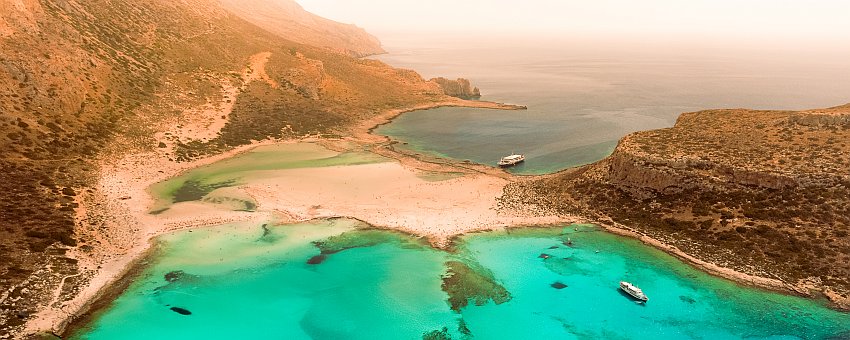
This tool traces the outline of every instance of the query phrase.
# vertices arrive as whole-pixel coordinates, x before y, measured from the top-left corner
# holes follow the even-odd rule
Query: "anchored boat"
[[[524,161],[525,160],[525,156],[520,154],[513,154],[508,156],[502,157],[498,163],[499,167],[508,167],[513,166]]]
[[[644,294],[642,290],[636,286],[628,282],[622,281],[620,283],[620,289],[624,291],[633,297],[644,302],[648,301],[648,297]]]

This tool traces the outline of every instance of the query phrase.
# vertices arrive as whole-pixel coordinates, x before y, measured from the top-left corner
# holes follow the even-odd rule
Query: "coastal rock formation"
[[[484,305],[490,301],[498,305],[509,301],[513,298],[510,293],[492,277],[492,275],[476,265],[475,268],[461,261],[446,261],[447,271],[442,280],[442,289],[447,293],[449,297],[448,301],[453,311],[459,312],[471,302],[478,306]]]
[[[504,205],[521,204],[587,216],[605,223],[627,228],[674,246],[699,259],[748,274],[783,280],[801,291],[825,291],[838,305],[850,295],[850,232],[850,105],[826,109],[794,112],[789,111],[719,110],[684,113],[672,128],[634,133],[622,139],[611,156],[596,163],[537,180],[517,182],[506,187]]]
[[[459,78],[455,80],[452,80],[442,77],[430,79],[430,81],[438,84],[445,94],[451,96],[463,99],[477,99],[481,97],[480,91],[478,87],[473,87],[468,79],[463,78]]]
[[[170,310],[182,315],[189,315],[193,314],[188,310],[184,308],[178,307],[171,307]]]

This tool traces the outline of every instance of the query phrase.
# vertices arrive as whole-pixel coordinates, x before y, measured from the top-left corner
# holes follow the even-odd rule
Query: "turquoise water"
[[[230,225],[171,234],[160,238],[158,254],[124,293],[71,337],[77,339],[204,339],[245,338],[301,339],[418,339],[431,332],[455,339],[575,338],[580,339],[616,338],[791,339],[821,339],[850,334],[850,315],[830,310],[817,302],[743,287],[703,274],[667,255],[629,239],[602,232],[591,226],[525,229],[469,235],[460,239],[455,254],[434,250],[421,241],[393,232],[364,229],[360,222],[338,219],[329,221],[280,226]],[[458,313],[451,310],[442,286],[446,261],[460,261],[508,291],[511,299],[498,305],[492,301],[472,302]],[[641,286],[650,298],[648,304],[638,304],[617,290],[617,283],[624,278]],[[476,297],[478,285],[455,288]],[[552,286],[555,282],[565,285],[559,290]]]
[[[661,46],[586,40],[543,40],[532,37],[485,39],[462,36],[436,40],[406,35],[402,37],[381,37],[390,54],[375,57],[394,66],[416,70],[427,79],[438,76],[468,78],[481,89],[484,100],[527,105],[528,111],[502,111],[462,108],[447,108],[407,113],[376,131],[403,142],[412,150],[458,159],[467,159],[478,163],[495,165],[500,157],[514,152],[526,154],[527,164],[509,170],[517,173],[532,174],[547,173],[599,160],[610,154],[619,139],[631,132],[672,126],[680,113],[715,108],[801,109],[837,106],[848,102],[850,71],[848,52],[791,49],[787,50],[758,50],[686,46],[672,43]]]

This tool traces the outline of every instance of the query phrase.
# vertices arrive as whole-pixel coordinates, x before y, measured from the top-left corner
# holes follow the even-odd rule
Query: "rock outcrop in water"
[[[789,111],[716,110],[682,114],[673,128],[634,133],[622,139],[612,155],[599,162],[538,180],[518,182],[508,186],[503,204],[529,205],[543,211],[579,214],[625,226],[674,246],[702,260],[753,275],[780,279],[802,290],[813,288],[821,290],[834,301],[848,308],[847,299],[850,291],[850,214],[850,105],[828,109],[793,112]]]
[[[443,278],[442,288],[449,296],[449,302],[452,310],[459,312],[471,301],[479,306],[483,305],[489,301],[493,301],[497,305],[511,300],[512,296],[505,288],[495,281],[492,276],[485,272],[483,268],[473,268],[469,265],[463,262],[457,261],[446,261],[447,272]]]
[[[477,87],[473,87],[468,79],[463,78],[459,78],[455,80],[451,80],[443,77],[437,77],[429,81],[437,83],[446,95],[464,99],[477,99],[481,97],[480,91]]]
[[[179,307],[171,307],[170,310],[182,315],[189,315],[193,314],[189,310]]]

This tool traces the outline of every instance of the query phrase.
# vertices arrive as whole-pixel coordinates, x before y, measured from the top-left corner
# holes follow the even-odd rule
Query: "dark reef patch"
[[[211,192],[217,189],[235,185],[235,181],[231,180],[206,184],[194,179],[191,179],[186,181],[177,189],[172,193],[174,203],[192,201],[197,201],[202,199]]]
[[[315,256],[314,256],[307,260],[307,264],[315,265],[320,264],[326,260],[328,256],[327,254],[320,254]]]
[[[311,258],[306,262],[309,264],[319,264],[326,260],[328,256],[346,250],[356,248],[370,247],[385,243],[390,243],[392,242],[401,243],[400,246],[404,248],[414,248],[423,246],[410,239],[397,233],[389,232],[385,230],[354,230],[330,237],[322,241],[314,242],[314,245],[320,250],[320,254]]]
[[[450,334],[448,332],[448,327],[444,327],[440,330],[434,330],[423,334],[422,337],[423,340],[450,340],[451,338]]]
[[[322,241],[315,242],[316,247],[320,249],[323,254],[334,254],[349,249],[363,247],[369,247],[384,243],[396,241],[400,241],[399,235],[382,230],[356,230],[343,233],[339,235],[332,236]]]
[[[462,334],[466,336],[471,336],[472,334],[465,321],[462,317],[458,322],[458,331]]]
[[[170,310],[182,315],[189,315],[193,314],[189,310],[179,307],[171,307]]]
[[[187,275],[184,271],[180,270],[175,270],[177,271],[172,271],[165,274],[164,273],[164,278],[166,281],[171,283],[176,282],[187,277]]]
[[[502,286],[496,282],[492,275],[482,268],[472,268],[463,262],[457,261],[446,261],[447,272],[443,277],[442,289],[449,295],[448,301],[452,310],[458,312],[463,308],[468,305],[471,299],[478,306],[486,304],[490,299],[496,304],[500,304],[511,300],[511,294]]]
[[[559,282],[555,281],[557,282],[552,283],[550,286],[556,289],[562,289],[567,287],[569,286],[563,283]]]

